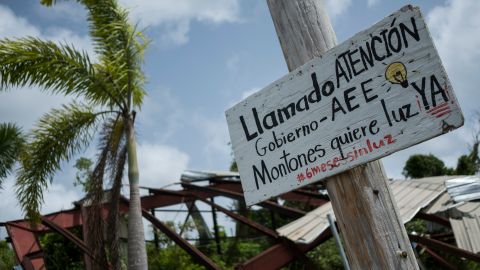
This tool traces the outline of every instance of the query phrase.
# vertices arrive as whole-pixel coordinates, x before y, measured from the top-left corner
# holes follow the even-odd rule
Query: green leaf
[[[0,188],[4,178],[10,173],[17,158],[21,150],[25,140],[20,129],[15,124],[9,123],[1,123],[0,126]]]
[[[90,33],[95,45],[95,51],[99,55],[101,64],[105,73],[110,77],[112,83],[116,86],[115,90],[123,97],[131,98],[134,106],[141,106],[145,93],[143,89],[144,78],[143,73],[140,67],[143,61],[144,52],[148,44],[148,42],[142,33],[133,25],[128,21],[128,12],[124,9],[118,6],[117,1],[113,0],[105,0],[101,1],[89,0],[82,0],[88,11],[88,20],[90,24]]]
[[[121,97],[113,94],[113,85],[109,84],[105,78],[96,72],[94,66],[85,52],[79,52],[69,45],[63,44],[59,45],[50,41],[44,41],[31,37],[14,40],[6,39],[0,40],[0,90],[4,90],[11,86],[20,87],[35,85],[39,86],[44,89],[48,89],[55,93],[59,93],[67,95],[84,96],[90,103],[104,105],[120,105],[118,101]]]
[[[40,119],[38,126],[32,133],[28,142],[20,158],[21,164],[22,165],[18,172],[18,177],[16,185],[16,193],[23,211],[31,218],[37,217],[40,207],[43,202],[43,191],[51,181],[55,172],[60,169],[60,165],[62,161],[67,161],[83,148],[88,145],[93,135],[93,127],[95,126],[97,116],[90,107],[76,103],[65,105],[60,109],[54,109]]]

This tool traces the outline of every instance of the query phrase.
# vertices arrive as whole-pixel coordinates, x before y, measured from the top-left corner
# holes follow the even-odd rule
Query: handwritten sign
[[[240,174],[246,202],[250,205],[308,184],[379,158],[450,131],[463,125],[463,117],[452,88],[419,9],[408,6],[389,16],[367,30],[359,33],[321,56],[310,61],[229,109],[226,114],[233,150]]]

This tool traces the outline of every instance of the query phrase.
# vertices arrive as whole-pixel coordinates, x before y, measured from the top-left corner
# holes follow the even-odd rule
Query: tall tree
[[[147,269],[147,263],[139,191],[139,180],[134,123],[136,111],[141,105],[145,92],[143,87],[144,77],[141,68],[144,53],[147,43],[144,37],[128,20],[128,14],[125,9],[119,7],[116,0],[76,0],[86,8],[90,32],[97,58],[94,62],[85,52],[78,51],[71,45],[66,43],[60,44],[32,37],[0,40],[0,85],[2,90],[12,86],[19,87],[34,85],[51,92],[81,98],[83,102],[75,101],[58,109],[54,109],[42,116],[29,136],[25,149],[20,157],[21,165],[17,176],[16,191],[21,207],[29,218],[38,221],[38,215],[43,199],[43,190],[47,188],[56,171],[60,169],[61,163],[74,157],[76,153],[87,146],[93,138],[97,128],[101,129],[98,160],[92,173],[92,190],[89,195],[92,208],[99,207],[103,194],[103,177],[108,172],[118,191],[124,163],[128,163],[128,173],[130,192],[130,205],[128,219],[128,270]],[[44,5],[54,5],[56,0],[41,0]],[[116,254],[106,254],[113,258]]]

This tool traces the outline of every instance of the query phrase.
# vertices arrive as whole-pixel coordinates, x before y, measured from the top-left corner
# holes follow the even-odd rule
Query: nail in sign
[[[305,64],[229,109],[226,114],[233,150],[240,174],[246,202],[251,205],[379,158],[448,132],[463,125],[463,116],[448,78],[419,9],[411,6],[406,6],[373,26]]]

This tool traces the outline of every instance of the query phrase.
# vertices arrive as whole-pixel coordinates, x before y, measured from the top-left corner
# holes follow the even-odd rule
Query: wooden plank
[[[346,248],[347,255],[351,269],[418,269],[413,251],[400,218],[380,162],[375,161],[338,175],[327,180],[327,187]],[[292,70],[309,60],[314,56],[318,56],[335,45],[335,35],[321,1],[307,0],[267,0],[269,7],[289,69]],[[356,215],[341,215],[345,208],[356,208]],[[352,191],[356,196],[351,198]],[[347,229],[354,233],[346,233]],[[409,6],[403,9],[413,9]],[[356,230],[359,226],[363,229]]]
[[[322,54],[322,49],[314,46],[318,43],[323,46],[326,42],[314,37],[318,20],[313,24],[291,18],[298,31],[289,31],[289,38],[296,42],[302,33],[310,33],[304,40],[310,41],[314,53],[299,56],[313,55],[317,57],[296,68],[287,75],[237,104],[226,112],[232,145],[239,170],[247,204],[251,205],[268,198],[334,175],[445,133],[463,125],[463,117],[450,83],[421,14],[418,8],[403,8],[337,46]],[[294,56],[286,56],[293,66],[299,63]],[[284,46],[295,46],[288,41],[282,41]],[[278,24],[282,31],[291,26]]]

